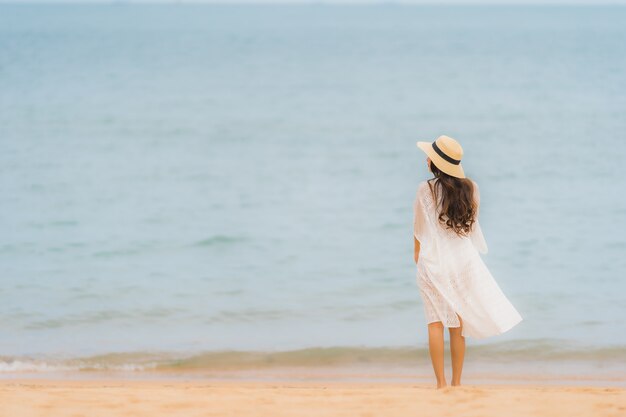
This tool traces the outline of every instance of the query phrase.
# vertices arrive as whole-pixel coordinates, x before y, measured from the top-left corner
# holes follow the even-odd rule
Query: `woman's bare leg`
[[[461,377],[464,359],[465,349],[465,338],[462,334],[462,319],[457,315],[461,326],[454,328],[449,326],[451,359],[452,363],[452,377],[451,386],[457,386],[461,385]]]
[[[428,323],[429,341],[429,350],[433,368],[437,381],[437,388],[442,388],[447,386],[444,370],[444,327],[441,321]]]

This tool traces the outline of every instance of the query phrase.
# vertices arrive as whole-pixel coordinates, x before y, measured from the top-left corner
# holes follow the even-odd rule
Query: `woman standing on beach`
[[[435,177],[419,184],[414,204],[414,259],[417,265],[417,281],[428,325],[430,355],[437,382],[437,388],[447,387],[444,370],[444,326],[449,328],[452,365],[452,386],[460,385],[465,349],[465,337],[484,338],[503,333],[522,321],[522,317],[505,296],[482,260],[479,253],[487,253],[488,249],[478,219],[480,202],[479,187],[473,180],[466,178],[461,164],[462,148],[456,140],[443,134],[433,142],[417,142],[417,146],[426,153],[428,167]]]

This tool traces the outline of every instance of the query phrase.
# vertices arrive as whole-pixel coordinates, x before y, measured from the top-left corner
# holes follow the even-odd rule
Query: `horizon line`
[[[444,0],[436,1],[404,0],[0,0],[0,4],[82,4],[140,5],[163,4],[199,4],[227,6],[232,5],[274,5],[297,6],[305,5],[344,6],[360,6],[364,5],[375,6],[391,5],[398,6],[494,6],[499,7],[522,6],[601,6],[626,6],[626,1],[620,0],[598,2],[591,0],[568,1],[564,2],[558,1],[515,1],[511,2],[493,1],[472,1],[468,2],[460,1],[448,1]]]

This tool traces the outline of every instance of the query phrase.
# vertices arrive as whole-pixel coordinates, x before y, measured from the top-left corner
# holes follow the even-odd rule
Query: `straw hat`
[[[446,135],[442,135],[432,142],[417,141],[416,145],[425,152],[437,168],[449,175],[460,178],[465,178],[464,170],[461,164],[461,159],[463,155],[463,150],[460,144],[454,139]]]

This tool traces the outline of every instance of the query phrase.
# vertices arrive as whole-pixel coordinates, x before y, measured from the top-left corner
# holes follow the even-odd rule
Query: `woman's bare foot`
[[[437,389],[446,388],[448,387],[446,382],[445,381],[441,383],[438,383],[437,385]]]

